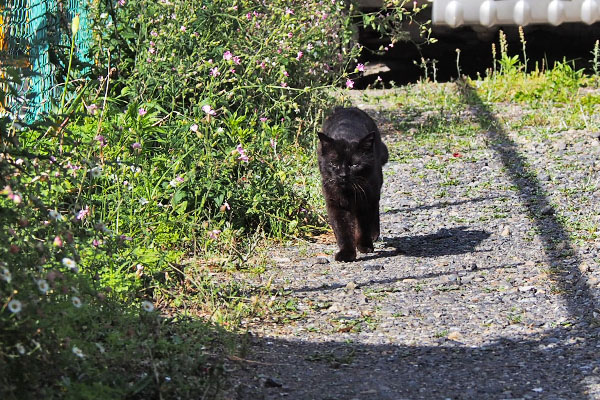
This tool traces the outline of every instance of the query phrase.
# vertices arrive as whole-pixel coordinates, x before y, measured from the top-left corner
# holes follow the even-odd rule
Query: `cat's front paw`
[[[336,253],[335,258],[336,261],[347,262],[354,261],[356,258],[356,252],[353,250],[343,250]]]

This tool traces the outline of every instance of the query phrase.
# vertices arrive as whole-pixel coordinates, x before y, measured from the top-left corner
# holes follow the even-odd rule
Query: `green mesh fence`
[[[80,15],[80,27],[75,39],[75,53],[77,60],[83,63],[91,63],[87,57],[91,34],[88,28],[87,7],[87,0],[0,0],[0,73],[6,67],[16,68],[26,77],[18,89],[18,96],[9,96],[4,105],[4,112],[10,112],[28,120],[35,120],[41,113],[48,112],[61,95],[67,68],[71,39],[71,21],[76,15]]]

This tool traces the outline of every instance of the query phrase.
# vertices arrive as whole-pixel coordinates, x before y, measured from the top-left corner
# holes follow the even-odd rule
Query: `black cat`
[[[325,121],[322,128],[323,132],[318,134],[320,141],[318,148],[318,159],[329,220],[334,232],[339,249],[335,256],[335,261],[352,261],[356,259],[356,248],[363,253],[373,252],[373,241],[377,239],[380,233],[379,210],[380,193],[383,182],[382,166],[388,161],[388,150],[381,140],[381,135],[374,121],[364,112],[357,108],[338,108]]]

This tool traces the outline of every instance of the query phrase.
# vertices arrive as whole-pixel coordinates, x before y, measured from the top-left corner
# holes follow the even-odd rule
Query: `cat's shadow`
[[[365,261],[375,259],[400,255],[412,257],[433,257],[462,254],[476,252],[476,247],[482,242],[490,237],[491,233],[481,230],[471,230],[467,227],[459,226],[461,227],[443,228],[437,232],[432,234],[413,236],[389,237],[384,236],[382,240],[385,248],[382,250],[377,250],[373,253],[360,256],[359,261]]]

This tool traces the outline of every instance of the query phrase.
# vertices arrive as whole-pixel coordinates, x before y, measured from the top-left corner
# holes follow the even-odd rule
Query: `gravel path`
[[[336,263],[331,256],[336,247],[331,237],[272,250],[272,266],[264,275],[273,275],[273,286],[280,289],[288,312],[250,326],[248,359],[229,366],[239,382],[228,397],[242,399],[600,399],[599,241],[574,235],[583,228],[571,226],[574,220],[598,222],[600,149],[597,135],[579,130],[539,138],[504,131],[505,118],[520,118],[529,111],[506,105],[493,115],[468,87],[462,94],[465,100],[464,119],[479,126],[479,131],[459,153],[442,143],[445,153],[416,145],[410,132],[397,132],[392,122],[405,118],[394,104],[365,102],[365,96],[354,102],[377,118],[395,157],[386,167],[381,207],[382,235],[373,254],[363,255],[354,263]],[[589,188],[569,197],[560,195],[584,184]],[[372,92],[371,99],[386,92]]]

